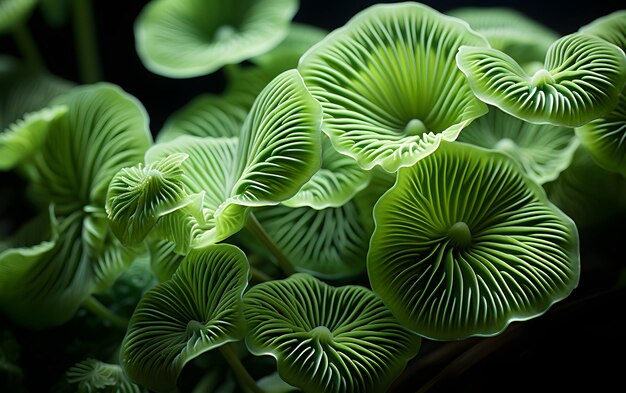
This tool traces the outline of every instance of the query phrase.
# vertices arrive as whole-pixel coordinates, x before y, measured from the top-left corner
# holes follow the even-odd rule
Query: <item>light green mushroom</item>
[[[214,1],[196,0],[153,0],[142,11],[135,24],[135,35],[138,54],[146,67],[154,72],[168,77],[183,78],[209,74],[227,64],[235,64],[268,51],[275,46],[286,36],[290,22],[298,7],[298,2],[294,0],[218,0]]]
[[[366,288],[357,286],[332,287],[306,274],[298,273],[284,280],[263,283],[255,286],[244,295],[244,313],[250,327],[246,340],[249,350],[256,355],[270,355],[276,359],[279,373],[283,380],[307,393],[322,392],[334,393],[349,392],[384,392],[405,366],[407,361],[417,354],[420,344],[419,337],[407,331],[396,321],[380,299]]]
[[[474,96],[466,79],[456,66],[454,57],[461,44],[489,48],[486,39],[469,28],[465,22],[443,15],[423,4],[407,3],[373,6],[356,15],[343,27],[331,33],[322,41],[309,50],[301,59],[298,68],[312,94],[321,104],[324,110],[323,129],[339,152],[353,157],[365,170],[379,166],[392,173],[405,166],[411,166],[437,149],[441,141],[454,141],[461,130],[473,120],[487,112],[487,107]]]
[[[550,203],[541,188],[525,177],[506,155],[457,142],[447,144],[415,166],[400,170],[395,186],[381,197],[374,210],[376,227],[371,239],[368,257],[368,274],[373,289],[402,323],[422,336],[438,340],[453,340],[476,336],[491,336],[501,333],[511,321],[530,319],[543,313],[554,303],[566,297],[578,285],[579,272],[578,233],[575,225],[567,216]]]

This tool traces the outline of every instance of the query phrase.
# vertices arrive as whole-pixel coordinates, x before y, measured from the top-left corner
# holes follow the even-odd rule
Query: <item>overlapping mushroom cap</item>
[[[154,72],[165,76],[183,78],[208,74],[227,64],[234,64],[265,52],[279,43],[286,36],[290,21],[297,9],[298,3],[294,0],[218,0],[214,1],[196,0],[153,0],[144,9],[136,22],[135,33],[138,52],[145,66]]]
[[[122,347],[123,366],[131,379],[155,391],[166,392],[175,388],[177,377],[187,362],[201,354],[230,342],[242,339],[245,332],[245,323],[242,311],[242,296],[248,282],[249,267],[245,254],[233,245],[211,245],[203,250],[191,250],[171,278],[148,291],[138,304],[130,322]]]
[[[608,170],[614,171],[626,176],[626,85],[620,93],[617,105],[608,113],[576,129],[576,134],[598,163]],[[581,33],[592,35],[611,43],[626,51],[626,11],[622,10],[601,18],[580,29]]]
[[[556,179],[560,173],[568,167],[579,143],[572,128],[547,124],[536,124],[525,122],[492,106],[488,114],[478,119],[462,131],[457,140],[478,146],[501,151],[511,156],[530,178],[540,184]]]
[[[498,334],[512,321],[528,319],[542,313],[555,302],[567,296],[577,284],[579,275],[578,235],[574,223],[551,203],[539,187],[524,176],[508,157],[502,154],[455,142],[444,146],[418,164],[400,171],[395,186],[380,199],[374,210],[376,224],[368,255],[368,271],[373,290],[380,295],[397,318],[406,326],[427,337],[441,340],[460,339],[475,335],[486,336]]]
[[[0,308],[15,321],[28,326],[43,328],[63,323],[71,317],[82,302],[92,293],[105,290],[134,258],[134,250],[124,248],[111,232],[104,208],[107,188],[114,174],[122,168],[139,162],[151,143],[145,110],[138,101],[115,86],[107,84],[78,87],[54,100],[50,105],[65,107],[68,111],[50,118],[47,124],[48,131],[36,150],[31,152],[29,160],[20,163],[20,168],[30,182],[30,196],[46,213],[25,230],[29,236],[19,236],[0,252]]]
[[[476,96],[485,102],[498,107],[502,110],[525,121],[536,123],[546,123],[571,127],[576,127],[607,113],[617,104],[618,97],[626,81],[626,64],[623,51],[601,39],[589,35],[574,33],[561,38],[551,45],[546,56],[543,68],[538,70],[531,76],[513,59],[503,52],[489,48],[461,47],[457,56],[458,66],[466,75]]]
[[[244,297],[244,312],[250,328],[246,343],[251,352],[258,355],[270,355],[276,358],[280,376],[287,382],[307,392],[326,392],[330,393],[351,392],[383,392],[404,367],[407,361],[417,353],[420,343],[419,337],[409,332],[400,325],[378,297],[366,288],[357,286],[332,287],[306,274],[298,273],[284,280],[264,283],[254,286]]]
[[[456,67],[454,56],[461,45],[489,47],[485,38],[470,29],[467,24],[455,18],[447,17],[428,7],[417,3],[402,3],[391,5],[375,5],[355,16],[346,26],[331,33],[302,57],[298,68],[312,94],[321,104],[324,111],[323,130],[330,138],[335,148],[342,153],[354,157],[363,168],[370,169],[378,165],[390,172],[395,172],[398,168],[411,165],[434,151],[442,140],[453,141],[463,127],[486,112],[486,106],[474,96],[464,76]]]
[[[245,121],[239,138],[207,138],[184,136],[155,146],[146,153],[146,165],[121,170],[112,181],[109,189],[107,209],[115,233],[124,242],[130,244],[140,242],[154,227],[158,237],[174,241],[179,252],[184,253],[190,248],[216,243],[237,232],[244,225],[248,207],[274,205],[293,196],[320,167],[321,154],[320,107],[307,91],[300,77],[294,69],[280,75],[269,84],[259,96]]]
[[[91,358],[89,358],[76,364],[69,369],[67,373],[67,379],[70,384],[77,385],[77,392],[127,393],[142,393],[147,391],[129,381],[122,368],[117,364],[110,364]]]

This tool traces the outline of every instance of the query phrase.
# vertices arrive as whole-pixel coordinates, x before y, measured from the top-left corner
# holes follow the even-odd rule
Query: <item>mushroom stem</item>
[[[264,272],[252,266],[250,267],[251,277],[252,279],[258,282],[266,282],[271,281],[274,279],[273,278]]]
[[[93,314],[98,316],[105,320],[110,322],[114,326],[120,329],[125,331],[127,329],[129,321],[126,319],[112,312],[94,297],[90,295],[82,304],[82,306]]]
[[[101,74],[96,33],[91,0],[73,0],[73,14],[75,42],[78,58],[80,76],[83,83],[93,83],[101,80]]]
[[[221,353],[235,374],[238,381],[240,385],[244,390],[249,391],[255,393],[265,393],[257,384],[256,382],[248,372],[245,368],[236,354],[228,343],[218,347]]]
[[[22,23],[17,25],[13,31],[14,38],[27,64],[35,69],[44,69],[44,64],[36,44],[29,30],[26,25]]]
[[[252,212],[250,212],[246,223],[246,227],[259,241],[263,243],[276,259],[278,264],[285,274],[289,276],[295,273],[295,269],[289,260],[275,244],[264,229]]]

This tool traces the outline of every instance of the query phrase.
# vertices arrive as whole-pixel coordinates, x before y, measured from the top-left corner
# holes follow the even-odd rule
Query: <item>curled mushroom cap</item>
[[[276,360],[280,376],[287,382],[307,392],[383,392],[404,367],[407,361],[417,353],[420,343],[419,337],[409,332],[398,323],[378,297],[366,288],[357,286],[332,287],[306,274],[298,273],[284,280],[263,283],[255,286],[244,297],[244,313],[250,328],[246,343],[251,352],[257,355],[272,355]]]
[[[453,141],[463,127],[486,112],[486,106],[474,96],[466,79],[455,65],[454,56],[461,45],[489,47],[485,38],[472,30],[463,21],[445,16],[426,6],[414,2],[389,5],[375,5],[358,14],[343,27],[333,32],[307,52],[300,60],[299,69],[310,91],[323,107],[323,130],[330,138],[334,147],[341,153],[354,157],[363,168],[370,169],[378,165],[391,173],[402,167],[411,165],[434,151],[442,140]]]
[[[476,96],[485,102],[498,107],[502,110],[525,121],[536,123],[546,123],[570,127],[576,127],[607,113],[617,104],[618,97],[626,81],[626,63],[623,50],[601,39],[586,34],[574,33],[561,38],[551,45],[546,56],[543,68],[530,75],[510,56],[496,49],[486,48],[461,47],[457,55],[458,66],[466,75]]]
[[[138,53],[145,66],[154,72],[169,77],[184,78],[208,74],[227,64],[235,64],[254,56],[264,53],[279,43],[286,36],[290,21],[297,9],[298,3],[294,0],[218,0],[214,1],[196,0],[153,0],[143,10],[136,23],[135,34]]]
[[[566,297],[577,286],[579,273],[578,236],[574,222],[550,203],[540,187],[524,176],[508,157],[502,154],[455,142],[444,146],[415,166],[400,170],[396,184],[378,202],[374,210],[376,226],[371,239],[368,257],[368,272],[373,290],[379,294],[397,318],[420,335],[439,340],[461,339],[471,336],[488,336],[500,333],[511,321],[529,319],[546,311],[553,303]]]

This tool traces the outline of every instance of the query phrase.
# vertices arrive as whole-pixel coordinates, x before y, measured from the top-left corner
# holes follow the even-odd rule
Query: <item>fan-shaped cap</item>
[[[276,45],[285,37],[291,19],[297,10],[298,4],[295,0],[218,0],[208,2],[204,0],[153,0],[144,9],[136,21],[135,30],[137,50],[145,66],[154,72],[165,76],[180,78],[198,76],[208,74],[227,64],[235,64],[267,51]]]
[[[181,162],[182,173],[171,179],[183,185],[176,193],[162,187],[165,183],[151,190],[159,205],[176,206],[176,209],[162,209],[163,214],[148,213],[158,220],[156,231],[158,237],[176,242],[177,252],[184,253],[191,247],[200,247],[220,241],[241,229],[245,222],[248,207],[274,205],[293,196],[311,177],[319,169],[321,152],[320,107],[307,91],[300,77],[294,69],[279,75],[262,92],[248,115],[241,131],[241,138],[203,138],[191,136],[181,136],[169,142],[156,145],[146,153],[146,168],[162,165],[171,155],[184,153],[189,158]],[[129,212],[151,212],[154,206],[146,193],[149,189],[144,187],[136,197],[128,195],[136,189],[121,188],[120,193],[112,192],[112,196],[122,201],[128,201],[129,206],[120,206],[117,210]],[[147,232],[138,227],[139,231],[125,234],[124,240],[140,241]],[[122,170],[112,182],[112,187],[118,184],[124,184],[126,174]],[[114,225],[123,228],[128,217],[123,214]],[[110,214],[111,219],[118,218]]]
[[[421,340],[400,326],[379,298],[366,288],[356,286],[332,287],[308,275],[299,273],[284,280],[264,283],[254,286],[244,297],[244,313],[251,329],[245,341],[250,351],[257,355],[270,355],[276,358],[280,376],[290,384],[296,386],[306,392],[383,392],[403,369],[407,361],[417,353]]]
[[[523,65],[527,63],[538,61],[542,62],[550,45],[559,38],[558,34],[516,10],[503,7],[464,7],[448,11],[448,15],[456,17],[468,22],[471,28],[485,36],[492,48],[499,50],[509,55],[519,63]]]
[[[434,151],[442,140],[453,141],[463,127],[488,110],[473,94],[465,78],[455,65],[454,56],[461,45],[488,46],[486,39],[470,29],[466,23],[454,18],[445,16],[422,4],[408,3],[373,6],[358,14],[342,28],[333,32],[303,56],[298,67],[311,93],[321,104],[324,110],[323,129],[339,152],[354,157],[363,168],[370,169],[377,165],[392,173],[399,168],[411,165]]]
[[[33,9],[37,5],[37,0],[0,0],[0,34],[12,31],[17,26],[23,23],[29,16]]]
[[[245,322],[242,310],[242,295],[247,285],[249,268],[245,254],[233,245],[213,245],[201,250],[191,250],[170,280],[160,284],[147,292],[138,304],[130,322],[122,347],[122,359],[124,368],[131,379],[155,391],[164,392],[174,389],[179,374],[186,363],[199,355],[226,343],[242,339],[245,333]]]
[[[400,171],[395,186],[380,199],[374,210],[376,228],[372,236],[368,256],[368,271],[372,287],[401,322],[425,337],[442,340],[460,339],[475,335],[486,336],[498,334],[512,321],[528,319],[543,313],[555,302],[569,295],[577,284],[579,275],[578,235],[574,223],[551,203],[540,188],[521,173],[507,156],[456,142],[444,146],[419,164]]]
[[[498,150],[509,155],[530,178],[540,184],[556,179],[560,173],[569,166],[578,144],[573,128],[543,124],[528,123],[491,106],[488,114],[478,119],[462,131],[457,140],[485,148]]]
[[[110,364],[91,358],[89,358],[76,364],[69,369],[66,375],[69,383],[77,386],[77,391],[83,393],[100,392],[109,393],[141,393],[146,391],[128,380],[122,368],[116,364]]]
[[[617,103],[618,97],[626,81],[626,64],[623,51],[603,40],[587,35],[575,33],[559,39],[551,45],[546,56],[544,67],[531,76],[526,73],[516,61],[506,54],[495,49],[485,48],[461,47],[457,55],[458,66],[466,75],[476,96],[485,102],[498,107],[502,110],[525,121],[536,123],[546,123],[571,127],[579,126],[610,111]]]

